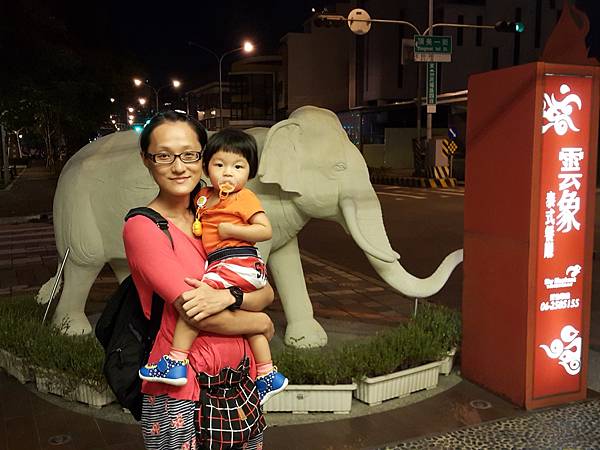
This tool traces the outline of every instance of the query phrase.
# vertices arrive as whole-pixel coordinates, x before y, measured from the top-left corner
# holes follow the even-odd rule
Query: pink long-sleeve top
[[[161,324],[149,360],[158,361],[162,355],[169,353],[176,324],[179,314],[172,304],[183,292],[193,289],[184,281],[185,276],[200,279],[204,275],[206,255],[200,239],[194,239],[184,233],[169,220],[169,228],[173,241],[173,246],[168,238],[151,219],[143,216],[135,216],[127,221],[123,230],[123,236],[128,264],[146,316],[150,316],[153,292],[157,293],[165,302]],[[194,342],[189,354],[190,366],[187,385],[177,387],[155,382],[142,382],[142,392],[153,395],[167,394],[174,399],[199,400],[199,387],[193,370],[215,374],[225,367],[237,367],[244,354],[244,345],[251,361],[250,376],[255,379],[256,368],[252,352],[242,336],[224,336],[210,333],[200,332]]]

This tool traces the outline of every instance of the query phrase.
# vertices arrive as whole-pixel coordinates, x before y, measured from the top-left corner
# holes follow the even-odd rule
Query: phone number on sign
[[[553,300],[546,302],[542,302],[540,305],[540,311],[550,311],[577,308],[580,306],[580,299],[576,298],[577,299],[559,300]]]

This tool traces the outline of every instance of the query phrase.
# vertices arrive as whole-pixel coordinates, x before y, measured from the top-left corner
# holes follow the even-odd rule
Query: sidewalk
[[[439,448],[550,447],[579,446],[597,449],[600,445],[599,417],[600,401],[594,391],[589,391],[589,401],[529,414],[455,374],[440,378],[440,387],[374,407],[366,407],[355,400],[350,415],[316,414],[300,415],[273,413],[267,414],[268,429],[265,435],[265,449],[312,449]],[[0,372],[0,450],[33,450],[51,448],[94,450],[107,449],[143,449],[139,426],[114,405],[97,410],[39,393],[30,385],[22,385]],[[0,247],[0,296],[35,291],[56,271],[57,262],[52,222],[24,223],[28,217],[50,213],[56,178],[43,167],[34,167],[25,170],[8,191],[0,191]],[[331,342],[368,335],[411,316],[413,303],[397,294],[381,281],[330,263],[317,255],[303,251],[301,255],[306,279],[316,318],[325,326]],[[93,287],[85,310],[93,321],[103,308],[105,297],[118,285],[109,268],[105,268]],[[277,300],[269,311],[275,322],[278,333],[275,345],[280,345],[284,322],[281,304]],[[595,358],[596,370],[600,374],[600,358]]]
[[[24,169],[7,188],[0,190],[0,223],[8,223],[17,221],[21,221],[25,218],[33,219],[42,215],[47,214],[52,212],[53,199],[58,177],[45,167],[44,162],[40,160],[33,160],[31,167]]]

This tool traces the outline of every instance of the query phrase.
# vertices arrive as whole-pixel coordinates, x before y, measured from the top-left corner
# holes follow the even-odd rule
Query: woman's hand
[[[184,292],[177,300],[181,302],[181,307],[189,319],[198,322],[208,317],[221,312],[234,303],[234,298],[228,290],[224,289],[215,289],[205,283],[193,278],[185,278],[184,281],[195,289]]]

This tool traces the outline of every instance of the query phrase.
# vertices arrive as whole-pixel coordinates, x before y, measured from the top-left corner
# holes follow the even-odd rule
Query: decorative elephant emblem
[[[258,175],[248,185],[259,197],[273,225],[273,238],[258,245],[267,263],[282,302],[287,322],[285,343],[301,347],[324,346],[327,342],[326,333],[314,317],[303,274],[297,239],[298,233],[312,217],[336,221],[351,235],[381,277],[398,292],[411,297],[426,298],[442,289],[453,269],[462,261],[462,249],[450,253],[430,278],[420,279],[409,274],[398,262],[399,255],[391,248],[383,223],[380,204],[370,182],[366,164],[358,149],[350,142],[336,115],[330,111],[306,105],[293,112],[288,119],[279,122],[269,129],[255,128],[246,131],[257,139],[260,160]],[[157,193],[157,187],[139,160],[138,135],[131,130],[107,136],[86,146],[69,160],[60,177],[54,202],[54,225],[59,255],[64,255],[67,247],[71,250],[64,271],[64,286],[53,320],[59,323],[66,317],[71,321],[70,333],[89,333],[91,328],[84,311],[89,290],[105,263],[109,263],[120,283],[129,273],[121,237],[124,216],[129,209],[149,203]],[[45,301],[54,281],[53,277],[41,289],[37,299]]]
[[[561,331],[560,335],[560,339],[554,339],[549,346],[542,344],[539,347],[543,349],[549,358],[559,360],[558,364],[562,366],[569,375],[576,375],[580,372],[581,366],[581,349],[582,339],[579,335],[579,331],[570,325],[566,325]]]

